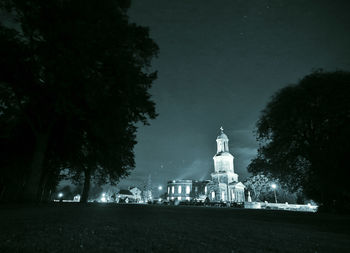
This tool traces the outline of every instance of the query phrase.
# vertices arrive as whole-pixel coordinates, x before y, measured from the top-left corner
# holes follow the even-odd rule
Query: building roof
[[[239,188],[246,188],[244,184],[241,182],[232,182],[228,184],[231,186],[233,186]]]
[[[176,180],[168,181],[168,184],[173,184],[171,183],[178,184],[187,184],[185,183],[189,184],[192,183],[192,180],[188,180],[180,179],[181,180]]]
[[[126,195],[133,195],[133,193],[128,190],[121,190],[120,189],[119,194]]]
[[[141,190],[137,187],[129,187],[129,190],[134,190],[135,189],[140,191]]]
[[[232,154],[228,152],[220,152],[214,155],[217,156],[231,156],[232,158]]]

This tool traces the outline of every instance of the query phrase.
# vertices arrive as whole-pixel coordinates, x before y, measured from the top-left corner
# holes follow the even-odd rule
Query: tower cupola
[[[216,140],[217,144],[217,153],[228,152],[229,152],[228,142],[229,140],[227,136],[223,131],[223,127],[220,127],[220,134],[218,135]]]

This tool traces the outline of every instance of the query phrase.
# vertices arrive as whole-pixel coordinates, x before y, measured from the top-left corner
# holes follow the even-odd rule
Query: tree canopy
[[[329,207],[349,208],[350,196],[350,188],[347,180],[349,173],[347,163],[350,147],[350,73],[342,71],[326,72],[320,70],[306,76],[296,85],[290,85],[278,91],[267,105],[257,123],[257,139],[260,144],[257,157],[253,159],[247,170],[255,174],[261,172],[279,179],[293,190],[302,189],[306,196],[315,200],[324,206]]]
[[[19,173],[24,175],[21,185],[24,200],[34,201],[42,198],[46,183],[53,177],[57,178],[57,171],[63,168],[69,168],[77,173],[85,173],[85,177],[89,180],[91,175],[98,172],[102,181],[117,181],[122,175],[127,175],[134,166],[133,148],[136,142],[136,130],[135,123],[140,122],[147,124],[148,120],[156,117],[155,106],[148,91],[156,77],[156,72],[150,71],[151,61],[157,54],[158,48],[154,41],[150,38],[148,29],[129,22],[127,12],[131,2],[126,0],[63,0],[44,1],[38,0],[7,0],[0,3],[1,11],[6,11],[13,19],[13,27],[8,27],[3,22],[0,26],[0,47],[1,121],[13,124],[1,124],[1,132],[8,133],[4,138],[15,145],[20,145],[16,137],[24,134],[30,141],[24,153],[29,156],[26,163],[22,165]],[[22,130],[15,135],[10,133],[12,125]],[[6,188],[3,183],[1,191]]]

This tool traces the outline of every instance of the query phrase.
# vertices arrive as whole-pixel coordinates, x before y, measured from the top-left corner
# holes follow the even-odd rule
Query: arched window
[[[168,187],[168,195],[170,192],[170,187]]]
[[[214,200],[215,198],[215,194],[214,190],[211,194],[212,199]]]
[[[174,186],[172,186],[172,194],[174,194],[175,190],[174,191]]]
[[[186,186],[186,194],[190,194],[190,186]]]
[[[221,194],[221,198],[224,202],[225,198],[225,192],[222,192]]]
[[[182,190],[181,184],[179,187],[178,185],[178,193],[181,194]]]

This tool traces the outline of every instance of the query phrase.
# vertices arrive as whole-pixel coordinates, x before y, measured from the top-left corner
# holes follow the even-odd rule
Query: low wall
[[[310,212],[316,212],[318,207],[319,206],[314,206],[310,204],[303,205],[299,204],[278,203],[259,202],[245,202],[244,205],[245,208],[252,209],[262,209],[281,210],[297,211]]]

